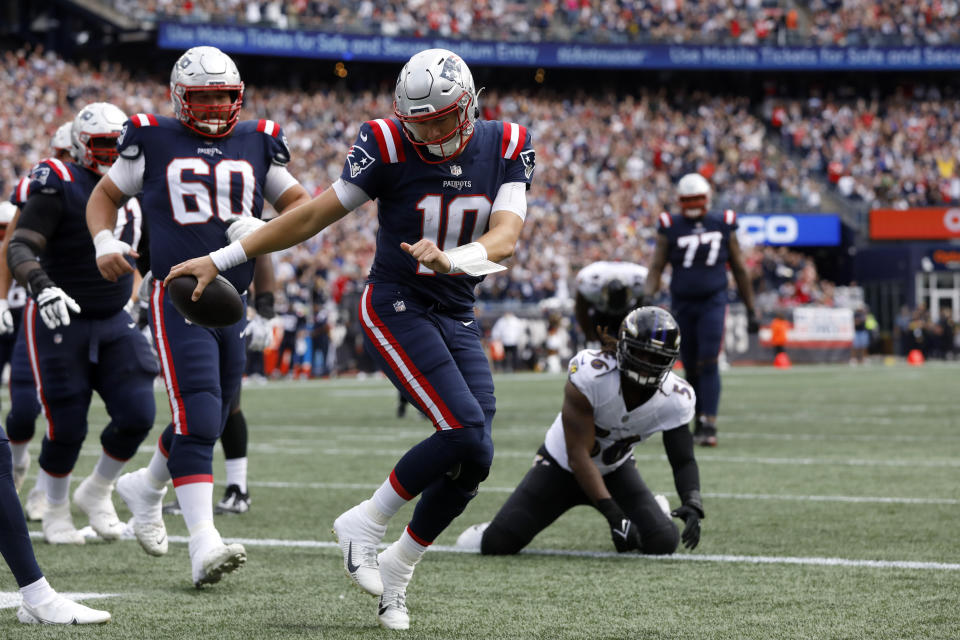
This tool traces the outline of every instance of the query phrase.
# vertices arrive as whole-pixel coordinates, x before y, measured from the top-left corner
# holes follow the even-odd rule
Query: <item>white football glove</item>
[[[267,223],[257,218],[250,216],[238,216],[228,224],[226,232],[227,240],[231,243],[241,240]]]
[[[43,289],[36,298],[42,320],[51,331],[62,325],[67,327],[70,323],[70,311],[78,315],[81,311],[80,306],[60,288],[54,286]]]
[[[262,351],[270,344],[273,337],[273,322],[264,318],[259,315],[254,315],[248,322],[241,336],[249,338],[248,350],[255,351]]]
[[[111,231],[107,230],[100,230],[93,239],[96,252],[96,258],[115,253],[126,255],[130,253],[132,249],[128,243],[116,239]]]
[[[12,314],[9,309],[9,303],[7,299],[0,299],[0,335],[5,335],[12,334],[15,328]]]

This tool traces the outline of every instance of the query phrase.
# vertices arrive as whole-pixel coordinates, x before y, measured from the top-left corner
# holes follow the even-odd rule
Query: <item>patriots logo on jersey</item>
[[[41,185],[45,185],[50,173],[50,168],[43,166],[36,168],[32,174],[31,179],[36,181],[40,183]]]
[[[370,167],[376,160],[371,156],[359,145],[352,146],[347,158],[347,161],[350,168],[350,173],[352,178],[356,178],[360,173]]]
[[[519,156],[524,166],[525,177],[529,180],[534,172],[535,166],[535,149],[530,149],[520,153]]]
[[[118,136],[116,144],[121,146],[123,142],[128,130],[128,123],[124,123],[119,136]]]

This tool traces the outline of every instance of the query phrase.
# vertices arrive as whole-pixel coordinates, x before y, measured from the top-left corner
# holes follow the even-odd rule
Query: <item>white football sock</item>
[[[55,591],[49,584],[44,576],[34,582],[19,589],[22,597],[25,603],[31,606],[39,606],[51,600],[57,595]]]
[[[225,459],[226,479],[227,486],[232,485],[237,485],[242,493],[247,493],[247,475],[248,457],[241,457],[243,458]]]
[[[126,461],[122,461],[112,457],[102,450],[94,470],[94,473],[102,478],[105,482],[110,483],[114,482],[119,476],[122,471]]]
[[[213,482],[195,482],[174,487],[185,523],[192,536],[195,530],[203,530],[203,524],[209,522],[212,527],[213,519]]]
[[[415,565],[421,558],[428,548],[428,546],[420,544],[411,535],[408,527],[406,527],[403,532],[397,543],[397,552],[400,558],[410,565]]]
[[[168,458],[163,454],[161,448],[157,447],[147,468],[148,470],[147,479],[154,489],[161,490],[171,480],[171,476],[167,466]]]
[[[69,493],[71,477],[69,473],[62,477],[53,476],[41,469],[38,473],[44,476],[44,485],[47,497],[48,504],[53,505],[59,505],[67,502]]]
[[[29,441],[26,441],[21,443],[10,443],[13,465],[21,467],[24,465],[27,457]]]
[[[374,493],[369,504],[378,514],[370,513],[371,517],[380,524],[385,524],[408,500],[400,495],[391,483],[392,473],[390,478],[389,476]],[[368,512],[372,510],[368,508]]]

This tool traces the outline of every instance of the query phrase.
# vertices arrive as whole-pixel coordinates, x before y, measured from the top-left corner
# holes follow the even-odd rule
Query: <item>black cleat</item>
[[[239,486],[235,484],[231,484],[227,488],[223,499],[215,506],[215,514],[221,514],[228,513],[241,514],[249,511],[251,502],[249,492],[245,493],[241,492]]]

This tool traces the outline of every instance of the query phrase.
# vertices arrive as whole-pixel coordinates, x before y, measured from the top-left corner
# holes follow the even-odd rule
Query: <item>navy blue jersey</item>
[[[104,279],[97,268],[95,249],[86,224],[86,203],[101,176],[79,164],[51,159],[38,163],[31,171],[28,198],[38,194],[55,195],[62,199],[62,211],[59,222],[40,259],[40,264],[52,280],[81,306],[80,317],[99,318],[110,316],[121,310],[131,296],[133,276],[129,274],[113,282]],[[139,239],[140,219],[138,202],[134,198],[120,210],[114,235],[135,247]],[[127,259],[133,266],[133,260],[128,255]]]
[[[729,257],[729,235],[737,229],[736,214],[731,210],[726,210],[722,213],[708,213],[701,217],[692,219],[682,215],[660,213],[658,232],[664,235],[669,242],[668,261],[672,267],[670,290],[672,298],[705,298],[727,289],[727,264]]]
[[[126,122],[118,140],[119,162],[142,163],[142,207],[148,218],[151,269],[155,278],[164,279],[172,266],[194,257],[205,255],[228,244],[225,233],[228,221],[237,215],[261,217],[267,172],[272,165],[287,165],[289,152],[280,126],[269,120],[239,122],[231,134],[222,138],[204,137],[186,128],[177,119],[149,114],[136,114]],[[223,273],[240,292],[244,292],[252,280],[254,261],[248,261]]]
[[[367,281],[403,283],[423,294],[427,299],[453,309],[471,308],[475,301],[474,287],[483,279],[462,274],[438,274],[422,265],[400,247],[402,241],[413,245],[423,237],[434,241],[440,249],[449,249],[475,241],[488,230],[491,209],[501,185],[515,181],[530,184],[535,164],[531,138],[524,126],[500,121],[477,121],[472,139],[458,156],[440,164],[428,164],[421,159],[402,131],[400,121],[393,119],[379,119],[363,123],[346,160],[340,179],[360,187],[371,199],[377,199],[379,225],[375,258]]]

